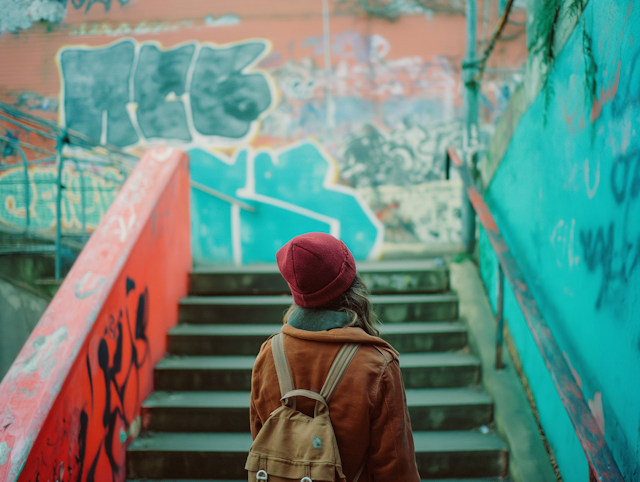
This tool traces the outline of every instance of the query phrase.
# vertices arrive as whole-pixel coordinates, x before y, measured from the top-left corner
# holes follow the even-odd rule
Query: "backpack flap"
[[[315,482],[332,482],[336,480],[346,480],[343,474],[332,425],[327,411],[321,409],[321,414],[314,418],[308,416],[284,404],[271,415],[258,434],[252,445],[245,467],[249,472],[249,481],[256,481],[255,474],[260,470],[266,470],[270,482],[300,481],[303,477],[309,477]]]

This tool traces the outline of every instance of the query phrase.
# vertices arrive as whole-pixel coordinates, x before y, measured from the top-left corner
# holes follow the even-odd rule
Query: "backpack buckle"
[[[259,470],[256,475],[256,480],[261,481],[267,481],[268,479],[268,475],[266,471],[264,470]]]
[[[305,477],[302,478],[300,482],[313,482],[311,478],[305,476]]]

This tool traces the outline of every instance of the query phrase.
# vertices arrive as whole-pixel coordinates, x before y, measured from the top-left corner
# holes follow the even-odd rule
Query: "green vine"
[[[563,0],[543,0],[542,6],[537,14],[534,29],[536,44],[529,46],[532,53],[539,56],[543,71],[543,82],[542,93],[544,99],[543,122],[546,126],[548,109],[555,94],[553,84],[548,80],[555,58],[553,47],[556,36]],[[581,16],[582,36],[582,49],[584,61],[584,80],[587,94],[585,98],[585,104],[589,105],[596,96],[596,74],[598,70],[592,47],[592,38],[587,29],[585,18],[582,14],[587,0],[570,0],[567,10],[570,17],[575,18]]]

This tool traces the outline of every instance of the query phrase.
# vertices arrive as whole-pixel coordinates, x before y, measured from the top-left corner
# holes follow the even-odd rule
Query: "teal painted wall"
[[[626,480],[640,481],[640,4],[591,0],[554,66],[550,79],[553,93],[545,110],[545,92],[541,92],[522,118],[485,197],[508,244],[526,275],[528,283],[598,422]],[[523,369],[531,385],[543,427],[566,482],[587,480],[587,462],[511,291],[506,291],[505,312],[509,327],[523,363]],[[596,96],[592,102],[585,88],[583,45],[583,28],[592,37],[592,49],[598,66]],[[495,257],[483,233],[480,239],[481,274],[495,307]]]

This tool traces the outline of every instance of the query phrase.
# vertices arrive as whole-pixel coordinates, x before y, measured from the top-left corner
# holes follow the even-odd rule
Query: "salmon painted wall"
[[[626,481],[640,480],[640,199],[640,6],[639,2],[590,0],[582,16],[556,61],[549,79],[552,93],[545,112],[544,89],[519,122],[506,153],[485,195],[513,254],[526,275],[528,283],[621,470]],[[505,294],[505,315],[535,399],[541,423],[565,482],[588,480],[587,462],[568,417],[524,321],[512,292]],[[481,271],[491,297],[495,300],[495,258],[485,236],[480,236]],[[592,51],[597,66],[595,98],[591,97],[585,86],[584,28],[591,38]]]
[[[0,480],[8,482],[43,480],[125,480],[125,447],[136,437],[141,426],[140,404],[152,390],[154,365],[166,354],[166,331],[177,322],[179,299],[187,294],[188,274],[191,267],[189,227],[189,182],[188,159],[183,152],[170,148],[157,148],[145,154],[84,249],[0,385]]]
[[[135,151],[159,144],[191,149],[202,162],[192,164],[192,179],[255,207],[255,214],[195,189],[192,225],[195,263],[271,261],[282,240],[275,236],[286,222],[288,235],[318,229],[344,238],[360,259],[379,256],[384,243],[454,243],[460,240],[460,182],[444,180],[444,147],[461,142],[461,95],[460,67],[465,45],[464,14],[426,11],[410,0],[396,3],[406,12],[396,22],[369,18],[351,8],[359,2],[330,0],[329,44],[325,46],[321,0],[260,2],[253,0],[209,2],[202,0],[181,3],[165,0],[111,1],[70,0],[60,23],[40,24],[0,36],[0,98],[41,113],[91,137]],[[483,117],[488,123],[501,112],[518,80],[518,74],[488,76],[482,94]],[[509,25],[507,34],[512,40],[499,44],[489,67],[520,68],[526,56],[524,27]],[[281,155],[296,154],[291,168],[266,169],[268,189],[251,170],[267,150],[276,167]],[[296,200],[309,195],[308,186],[300,182],[300,172],[312,172],[319,181],[312,192],[323,210]],[[346,204],[336,200],[335,191],[351,198]],[[267,241],[263,247],[252,244],[258,238]],[[236,164],[236,159],[247,159],[245,168]],[[524,20],[522,11],[513,19]]]

